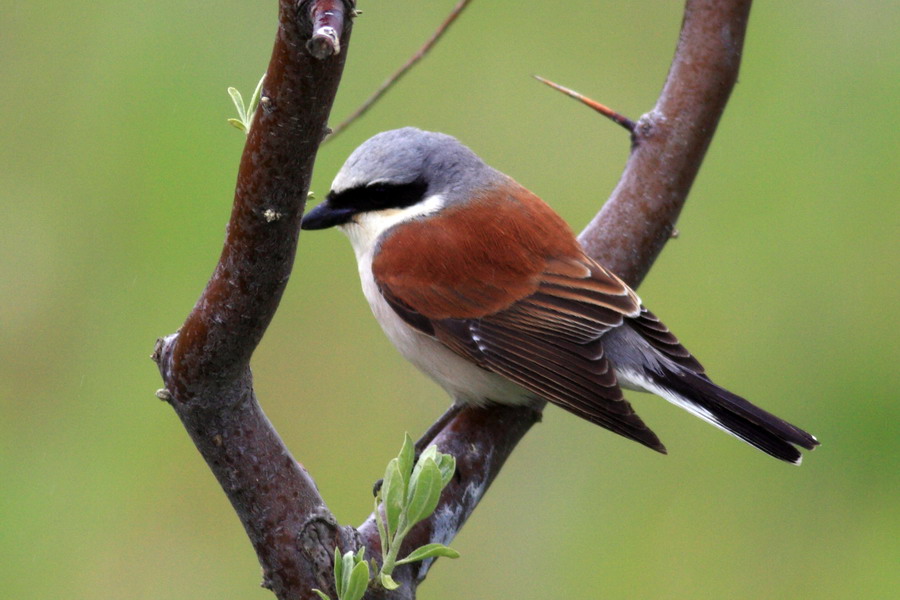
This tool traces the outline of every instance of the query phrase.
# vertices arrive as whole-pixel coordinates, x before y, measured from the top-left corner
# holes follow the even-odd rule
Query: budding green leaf
[[[442,479],[440,470],[432,458],[428,458],[421,462],[422,467],[414,487],[411,482],[410,498],[407,510],[407,529],[410,529],[413,525],[426,518],[434,511],[438,503],[442,487]]]
[[[410,477],[409,484],[409,491],[408,498],[411,498],[412,491],[417,481],[426,460],[428,459],[437,460],[437,448],[435,445],[431,445],[424,450],[419,457]]]
[[[455,457],[449,454],[444,454],[439,454],[439,459],[437,463],[441,473],[442,484],[442,488],[448,485],[452,478],[456,468],[456,461]]]
[[[398,456],[398,467],[406,482],[408,483],[413,466],[413,462],[415,458],[414,444],[408,433],[406,433],[400,453]]]
[[[360,600],[365,593],[369,582],[369,568],[368,563],[363,560],[357,563],[353,568],[344,591],[341,600]]]
[[[228,87],[227,91],[237,111],[238,115],[237,119],[228,119],[228,123],[248,135],[257,108],[260,102],[262,85],[266,75],[263,75],[256,87],[250,99],[250,103],[245,105],[244,100],[239,90],[233,87]]]
[[[251,97],[250,102],[248,106],[249,108],[248,112],[251,117],[254,114],[259,104],[261,93],[262,86],[265,78],[265,72],[260,79]]]
[[[440,453],[435,445],[428,446],[416,461],[414,443],[407,433],[399,455],[388,463],[380,488],[375,497],[376,522],[382,547],[382,562],[380,567],[373,562],[372,568],[376,570],[375,581],[387,590],[395,590],[399,585],[391,576],[396,565],[444,556],[454,558],[460,555],[454,550],[439,543],[429,544],[415,550],[402,560],[396,560],[405,537],[417,523],[429,517],[436,509],[443,489],[451,480],[456,468],[456,460],[452,455]],[[345,580],[349,568],[346,564],[343,569]],[[358,557],[357,564],[363,559]]]
[[[326,594],[322,591],[316,588],[313,588],[312,591],[318,595],[322,600],[331,600],[331,598]]]
[[[245,124],[241,120],[233,118],[228,118],[227,122],[234,127],[239,130],[246,133],[246,128]]]
[[[396,458],[390,461],[386,470],[381,490],[387,523],[388,536],[392,535],[397,531],[400,516],[403,506],[403,501],[407,493],[406,488],[406,483],[399,469],[399,460]]]
[[[335,590],[340,600],[343,588],[343,561],[338,547],[336,546],[334,550],[334,563],[333,570],[335,585]]]
[[[341,590],[338,594],[342,600],[346,598],[355,565],[355,554],[351,551],[349,551],[343,555],[342,560],[343,564],[342,569],[342,575],[341,582],[342,580]]]
[[[235,106],[241,121],[246,123],[247,119],[247,115],[244,102],[241,93],[235,87],[228,87],[227,91]]]
[[[444,557],[453,558],[459,558],[459,553],[451,548],[439,543],[432,543],[420,547],[413,551],[404,559],[397,561],[397,565],[424,560],[428,558]]]
[[[382,587],[388,590],[395,590],[401,585],[395,581],[389,574],[384,573],[380,573],[379,577]]]
[[[376,524],[381,542],[382,555],[386,556],[388,552],[388,535],[386,529],[386,525],[382,516],[382,511],[380,506],[381,496],[381,491],[379,491],[374,501],[374,512],[376,520]]]

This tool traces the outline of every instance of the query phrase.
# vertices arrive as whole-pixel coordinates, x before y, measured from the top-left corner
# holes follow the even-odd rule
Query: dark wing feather
[[[646,341],[656,350],[680,366],[704,378],[708,379],[701,364],[678,340],[662,322],[651,312],[642,306],[640,314],[629,319],[629,325]]]
[[[597,342],[574,349],[571,343],[563,340],[553,340],[548,336],[536,337],[504,324],[498,324],[489,318],[468,324],[472,337],[477,340],[479,352],[474,358],[484,367],[501,375],[557,405],[589,421],[660,451],[666,451],[659,440],[640,419],[623,396],[617,382],[615,374]]]
[[[435,336],[452,350],[484,368],[503,376],[539,396],[589,421],[661,452],[666,450],[655,434],[645,425],[622,395],[615,373],[603,352],[600,337],[611,328],[620,326],[625,318],[634,318],[640,315],[640,299],[615,276],[587,257],[582,257],[575,266],[572,262],[548,261],[546,271],[540,276],[536,291],[502,310],[476,318],[460,319],[427,319],[411,303],[393,293],[389,286],[382,284],[381,289],[387,301],[404,320],[424,333]]]

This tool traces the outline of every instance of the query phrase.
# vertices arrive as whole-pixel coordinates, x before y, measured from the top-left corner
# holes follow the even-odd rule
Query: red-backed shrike
[[[542,200],[509,177],[486,165],[478,156],[451,136],[408,128],[379,133],[356,149],[341,168],[325,201],[304,217],[301,228],[311,230],[338,227],[348,236],[356,254],[363,290],[374,314],[390,340],[408,360],[443,387],[457,403],[481,405],[491,402],[521,406],[542,398],[596,424],[664,453],[664,446],[623,397],[620,386],[655,393],[772,456],[798,465],[802,457],[796,446],[812,450],[818,443],[814,437],[711,382],[701,365],[641,302],[636,293],[616,276],[585,254],[567,224]]]

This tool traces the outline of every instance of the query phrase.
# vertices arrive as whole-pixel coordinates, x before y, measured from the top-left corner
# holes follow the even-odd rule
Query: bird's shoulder
[[[567,297],[584,294],[625,299],[616,302],[626,314],[635,310],[640,301],[620,279],[586,256],[566,222],[538,197],[518,184],[511,184],[487,194],[476,195],[465,205],[448,207],[425,219],[413,220],[397,226],[381,241],[372,263],[373,276],[383,294],[393,302],[430,320],[481,318],[504,310],[542,290],[552,289]]]

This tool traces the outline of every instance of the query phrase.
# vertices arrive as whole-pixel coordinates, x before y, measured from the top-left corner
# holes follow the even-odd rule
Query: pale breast
[[[532,402],[532,395],[521,387],[496,374],[481,368],[456,354],[434,338],[418,331],[406,324],[386,302],[379,291],[371,270],[371,253],[367,252],[358,256],[360,277],[364,294],[368,301],[372,311],[388,338],[406,359],[446,390],[455,401],[468,404],[482,405],[489,401],[505,404],[520,405]]]

